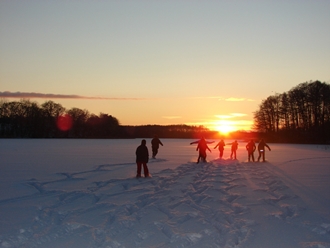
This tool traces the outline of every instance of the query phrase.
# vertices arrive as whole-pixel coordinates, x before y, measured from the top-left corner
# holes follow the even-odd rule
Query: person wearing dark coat
[[[218,146],[219,152],[220,153],[219,156],[221,159],[223,156],[224,148],[225,144],[223,140],[221,140],[214,148],[215,150]]]
[[[143,166],[143,168],[145,177],[150,177],[148,168],[147,164],[149,160],[149,154],[148,149],[146,145],[146,141],[144,138],[141,142],[141,145],[137,147],[136,152],[137,173],[136,177],[139,178],[141,177],[142,164]]]
[[[258,150],[259,154],[258,161],[259,162],[262,155],[263,159],[263,162],[265,162],[265,147],[267,147],[269,151],[271,151],[270,147],[267,145],[263,139],[261,139],[260,143],[258,145]]]
[[[248,159],[249,163],[252,158],[253,163],[255,161],[254,156],[254,151],[256,150],[256,146],[253,140],[250,140],[246,146],[246,148],[248,152]]]
[[[201,159],[205,164],[207,155],[206,153],[206,150],[209,150],[211,153],[211,151],[207,145],[207,143],[205,139],[203,137],[199,142],[197,147],[196,150],[197,152],[199,149],[199,156],[197,162],[198,164],[200,160]]]
[[[236,154],[238,147],[238,143],[236,139],[232,144],[231,142],[231,158],[232,160],[234,156],[235,161],[237,158]]]
[[[158,152],[159,146],[159,145],[163,146],[162,142],[159,139],[156,135],[155,135],[153,139],[151,140],[152,150],[152,158],[156,159],[155,158]]]

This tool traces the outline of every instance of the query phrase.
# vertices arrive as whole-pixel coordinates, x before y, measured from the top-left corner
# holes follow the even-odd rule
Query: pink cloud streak
[[[75,95],[53,94],[49,94],[30,92],[15,92],[3,91],[5,92],[0,92],[0,98],[34,98],[53,99],[81,99],[100,100],[142,100],[142,98],[130,98],[104,97],[94,97]]]

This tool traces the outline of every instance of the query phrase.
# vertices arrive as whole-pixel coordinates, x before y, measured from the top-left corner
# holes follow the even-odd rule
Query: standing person
[[[205,139],[206,138],[202,138],[199,142],[197,147],[196,150],[197,152],[199,149],[199,156],[197,162],[198,164],[200,160],[201,158],[202,160],[202,162],[206,162],[206,149],[207,149],[211,152],[210,148],[209,148]]]
[[[158,152],[159,146],[159,145],[163,146],[162,142],[159,139],[156,135],[155,135],[153,139],[151,140],[152,148],[152,158],[156,159],[155,158]]]
[[[254,156],[254,151],[256,150],[256,146],[254,141],[251,139],[246,146],[246,148],[248,152],[248,161],[250,162],[251,157],[252,159],[253,163],[255,161]]]
[[[204,137],[203,136],[200,140],[194,141],[190,143],[190,145],[194,144],[198,144],[203,140],[207,143],[205,144],[210,144],[215,142],[213,141],[206,141]]]
[[[265,147],[267,147],[269,151],[271,151],[270,147],[267,145],[263,139],[262,138],[258,145],[258,150],[259,154],[258,161],[259,162],[262,155],[263,159],[263,162],[265,162]]]
[[[143,168],[145,177],[150,177],[149,172],[147,165],[149,158],[149,154],[148,149],[146,145],[146,141],[144,138],[141,142],[141,145],[137,147],[136,152],[137,173],[136,177],[139,178],[141,177],[141,172],[142,166],[143,164]]]
[[[219,156],[221,159],[223,157],[223,153],[225,144],[223,140],[222,140],[213,148],[216,149],[218,147],[220,153]]]
[[[237,159],[236,154],[236,152],[238,148],[238,143],[236,139],[231,145],[231,159],[233,159],[233,154],[234,156],[235,161]]]

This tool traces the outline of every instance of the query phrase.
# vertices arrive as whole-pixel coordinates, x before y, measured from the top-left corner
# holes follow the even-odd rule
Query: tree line
[[[6,101],[0,101],[0,138],[146,138],[153,137],[156,133],[159,137],[166,138],[199,138],[203,136],[210,138],[214,137],[217,133],[201,126],[191,126],[182,124],[178,125],[169,125],[165,126],[157,125],[129,126],[120,125],[118,119],[108,114],[101,113],[97,115],[87,112],[89,111],[77,108],[65,109],[61,104],[51,101],[47,101],[40,105],[36,102],[25,99],[21,99],[23,100],[10,102]],[[66,121],[65,117],[71,119]],[[61,120],[65,122],[62,126]],[[67,126],[69,121],[70,126]]]
[[[213,131],[203,126],[191,126],[183,124],[162,126],[158,125],[129,126],[121,125],[116,117],[103,113],[96,115],[78,108],[65,109],[61,104],[51,101],[47,101],[40,105],[27,99],[9,102],[4,100],[0,100],[0,138],[150,138],[156,134],[163,138],[197,138],[204,137],[210,139],[222,138],[217,131]],[[301,83],[287,92],[270,96],[262,101],[258,110],[254,112],[254,132],[248,132],[238,131],[231,134],[228,138],[239,139],[266,138],[268,142],[315,143],[330,143],[330,84],[318,81]],[[66,123],[62,127],[61,119]],[[68,117],[69,121],[64,118]]]
[[[23,99],[23,100],[10,102],[4,101],[0,101],[0,137],[5,138],[114,138],[119,137],[119,121],[114,117],[108,114],[100,113],[99,115],[91,114],[88,111],[77,108],[73,108],[66,110],[61,104],[50,101],[46,101],[40,106],[38,103]],[[61,130],[59,123],[60,118],[64,116],[69,116],[72,124],[67,130]]]
[[[300,84],[288,91],[281,94],[277,94],[270,96],[262,101],[258,110],[254,112],[254,129],[260,133],[270,141],[277,142],[313,143],[330,143],[330,85],[324,82],[316,81],[312,81]]]
[[[214,138],[218,138],[219,135],[217,131],[213,131],[203,126],[193,126],[182,124],[176,125],[153,125],[131,126],[122,126],[127,136],[137,138],[151,138],[155,135],[164,138],[190,138],[199,139],[202,137],[209,139]]]

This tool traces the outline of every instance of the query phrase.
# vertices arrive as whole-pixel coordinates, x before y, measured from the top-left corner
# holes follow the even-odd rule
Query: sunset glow
[[[171,125],[175,124],[200,125],[224,134],[238,130],[252,130],[253,114],[259,108],[259,104],[270,95],[286,92],[297,85],[310,80],[329,81],[330,48],[329,15],[330,1],[304,1],[298,3],[288,1],[236,1],[121,1],[57,1],[17,0],[13,1],[0,1],[0,69],[0,99],[10,100],[29,99],[40,104],[50,100],[60,104],[66,109],[77,108],[88,111],[92,114],[106,113],[117,118],[122,125]]]
[[[221,125],[216,128],[221,134],[227,134],[235,130],[234,129],[232,126],[226,125]]]
[[[219,134],[223,135],[227,135],[233,132],[238,131],[251,131],[253,122],[251,121],[245,120],[241,118],[247,118],[246,114],[238,113],[227,113],[229,114],[221,115],[217,115],[213,116],[214,119],[204,123],[200,123],[200,125],[206,126],[208,129],[219,132]]]
[[[220,120],[220,122],[219,120],[217,124],[216,122],[214,129],[220,133],[224,135],[230,134],[229,133],[234,131],[237,130],[237,129],[231,121],[225,120]]]

